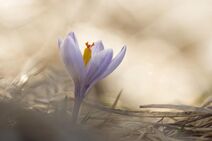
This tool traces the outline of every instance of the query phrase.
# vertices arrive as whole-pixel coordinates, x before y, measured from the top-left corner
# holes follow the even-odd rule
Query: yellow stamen
[[[85,43],[86,47],[84,50],[83,59],[85,65],[87,65],[91,58],[92,53],[91,48],[93,45],[94,47],[94,43],[90,44],[87,42]]]

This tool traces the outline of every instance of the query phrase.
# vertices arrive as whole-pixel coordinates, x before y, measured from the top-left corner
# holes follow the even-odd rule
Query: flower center
[[[84,50],[83,59],[85,65],[87,65],[91,58],[92,52],[91,47],[95,46],[94,45],[94,43],[90,44],[87,42],[85,43],[86,47]]]

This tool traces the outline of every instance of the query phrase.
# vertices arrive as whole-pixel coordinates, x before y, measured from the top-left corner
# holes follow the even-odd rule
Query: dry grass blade
[[[205,108],[201,107],[197,107],[185,105],[179,105],[163,104],[152,104],[150,105],[143,105],[139,107],[142,108],[161,108],[172,109],[186,111],[194,111],[200,113],[212,113],[212,110]]]
[[[104,121],[100,124],[99,125],[98,127],[100,128],[104,126],[106,123],[111,121],[111,117],[112,113],[109,113],[106,117]],[[117,105],[123,90],[121,90],[117,96],[112,106],[112,109],[115,109],[116,105]]]

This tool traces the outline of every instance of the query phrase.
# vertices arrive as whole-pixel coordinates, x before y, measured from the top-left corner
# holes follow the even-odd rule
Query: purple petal
[[[93,47],[92,48],[92,56],[93,56],[99,52],[103,50],[104,50],[104,46],[102,42],[103,41],[99,41],[95,42]]]
[[[70,36],[69,36],[61,43],[60,47],[60,51],[61,57],[63,61],[68,72],[69,72],[73,79],[75,83],[75,84],[80,82],[83,81],[85,75],[84,64],[82,59],[82,55],[80,51],[80,50],[76,44],[77,43],[75,39]]]
[[[126,46],[124,46],[121,50],[111,62],[105,71],[99,79],[101,79],[105,77],[111,73],[119,66],[123,59],[126,53]]]
[[[97,54],[92,57],[89,64],[88,65],[86,77],[87,77],[86,83],[89,84],[93,83],[91,82],[93,81],[97,78],[102,75],[102,74],[106,69],[110,63],[112,59],[113,55],[113,53],[112,49],[106,49],[101,51]]]

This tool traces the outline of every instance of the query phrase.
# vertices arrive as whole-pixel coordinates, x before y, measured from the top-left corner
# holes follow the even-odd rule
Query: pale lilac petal
[[[76,37],[74,32],[71,32],[67,35],[70,36],[72,38],[75,44],[75,47],[79,48],[79,45]]]
[[[99,41],[95,42],[93,47],[92,48],[92,56],[93,56],[99,52],[103,50],[104,50],[104,46],[102,42],[103,41]]]
[[[101,79],[105,77],[111,73],[119,66],[123,59],[126,53],[126,46],[124,46],[121,50],[111,62],[105,71],[99,79]]]
[[[68,36],[63,42],[60,46],[60,51],[61,57],[63,61],[68,72],[69,72],[75,83],[79,83],[84,80],[85,75],[84,64],[82,59],[82,55],[79,48],[76,45],[74,39],[70,36]]]
[[[89,85],[86,92],[87,94],[89,91],[97,82],[105,77],[114,71],[119,65],[122,61],[126,53],[126,46],[124,46],[115,58],[114,58],[103,72],[102,71],[100,76],[99,74],[97,78],[96,76],[94,80],[92,80],[92,81]]]
[[[105,49],[107,50],[103,50],[99,52],[99,53],[92,57],[88,65],[86,76],[87,78],[86,82],[87,84],[91,84],[95,79],[102,75],[102,74],[106,69],[111,62],[113,56],[113,52],[112,49]]]

